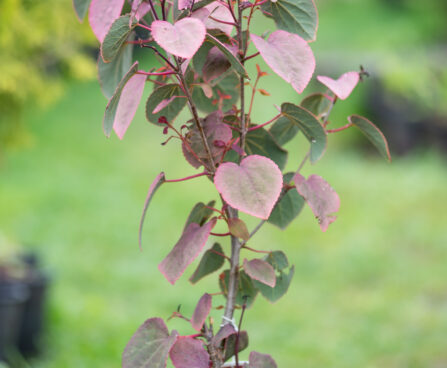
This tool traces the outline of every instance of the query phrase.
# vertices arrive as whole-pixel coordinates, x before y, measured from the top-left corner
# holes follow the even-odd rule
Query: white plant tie
[[[226,322],[231,325],[232,325],[236,332],[238,332],[238,327],[236,323],[234,318],[231,318],[231,319],[225,316],[222,316],[223,323],[222,321],[221,327],[223,327],[226,323],[224,322]]]

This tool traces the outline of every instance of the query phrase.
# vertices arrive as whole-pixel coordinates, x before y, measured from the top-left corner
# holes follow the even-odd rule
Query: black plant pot
[[[19,336],[21,321],[24,305],[28,298],[29,294],[27,285],[22,282],[8,279],[0,279],[0,361],[5,361],[9,350],[15,350],[17,345],[17,340]]]
[[[22,355],[26,357],[36,355],[39,351],[39,340],[42,331],[44,319],[44,309],[46,298],[47,289],[49,284],[49,279],[38,267],[37,257],[31,253],[23,257],[23,259],[29,268],[27,279],[25,281],[29,291],[29,297],[25,303],[19,331],[18,348]]]

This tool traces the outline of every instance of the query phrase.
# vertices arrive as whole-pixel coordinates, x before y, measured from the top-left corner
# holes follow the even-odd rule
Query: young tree
[[[248,363],[239,360],[239,352],[248,347],[248,333],[241,330],[242,315],[259,293],[273,303],[286,293],[295,272],[283,251],[260,251],[248,246],[254,234],[267,222],[284,229],[296,218],[305,204],[309,205],[324,232],[335,221],[340,202],[338,195],[326,181],[318,175],[302,176],[299,172],[308,160],[312,165],[322,157],[326,149],[328,135],[355,126],[367,136],[385,158],[390,159],[387,142],[377,127],[364,117],[352,115],[345,126],[329,129],[329,116],[335,103],[348,97],[366,72],[349,71],[336,80],[323,76],[316,77],[327,89],[327,93],[316,93],[303,98],[300,105],[285,102],[268,121],[259,123],[252,119],[255,94],[269,94],[258,86],[259,80],[267,74],[257,65],[257,75],[249,76],[245,68],[245,63],[254,63],[255,57],[262,57],[272,70],[301,94],[311,80],[315,67],[315,59],[309,42],[315,40],[318,21],[314,0],[200,0],[134,0],[126,5],[123,0],[74,0],[75,9],[81,21],[87,12],[92,30],[101,43],[101,54],[98,61],[99,79],[104,93],[109,99],[102,126],[107,137],[114,131],[121,140],[132,121],[147,81],[155,85],[146,103],[146,118],[168,136],[164,144],[178,141],[186,161],[200,172],[181,179],[169,180],[160,172],[149,188],[140,225],[140,246],[143,222],[152,197],[161,185],[206,177],[214,182],[221,206],[208,198],[194,206],[177,243],[159,266],[159,270],[171,284],[175,284],[192,261],[198,257],[210,237],[231,239],[230,250],[225,252],[219,241],[204,252],[197,268],[190,279],[193,284],[227,264],[228,268],[219,274],[219,286],[226,299],[222,320],[215,325],[209,316],[213,302],[213,294],[204,293],[190,318],[174,311],[173,316],[187,320],[195,334],[180,337],[176,330],[170,332],[161,318],[149,318],[135,333],[123,352],[122,364],[124,368],[165,367],[169,357],[176,368],[205,368],[236,367],[271,368],[277,366],[270,355],[251,351]],[[282,173],[288,153],[281,147],[301,132],[308,141],[309,149],[294,173]],[[148,71],[140,70],[138,61],[132,63],[132,47],[142,47],[155,54],[160,63]],[[254,15],[272,17],[278,29],[269,35],[256,35],[249,30]],[[259,218],[261,222],[250,232],[243,220],[238,217],[240,212]],[[173,121],[187,104],[192,118],[185,124],[177,124]],[[241,249],[266,254],[250,259],[241,257]],[[214,234],[213,229],[217,222],[225,223],[228,232]],[[243,309],[238,326],[234,319],[235,308]]]

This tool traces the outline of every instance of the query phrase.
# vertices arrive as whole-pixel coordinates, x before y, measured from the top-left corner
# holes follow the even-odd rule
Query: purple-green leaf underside
[[[175,330],[170,334],[163,320],[159,318],[150,318],[142,324],[134,334],[126,346],[122,356],[122,368],[165,368],[169,352],[173,346],[177,338],[178,334]]]
[[[275,272],[272,266],[267,262],[261,259],[253,259],[248,262],[245,258],[243,264],[244,269],[247,274],[251,278],[260,282],[273,288],[275,286],[276,280]]]
[[[249,356],[249,364],[248,368],[277,368],[276,362],[275,362],[271,356],[267,354],[263,354],[256,352],[251,352]]]
[[[388,143],[384,135],[377,126],[367,119],[361,116],[355,115],[351,115],[348,119],[350,123],[360,129],[362,132],[371,142],[378,150],[381,155],[386,159],[391,162],[391,155],[389,149]]]
[[[139,243],[140,249],[142,246],[142,234],[143,226],[148,207],[155,193],[158,189],[165,181],[165,175],[162,171],[154,180],[151,185],[148,191],[144,205],[139,227]]]
[[[197,305],[191,318],[191,324],[193,328],[197,331],[201,331],[203,325],[212,308],[212,296],[206,292],[199,300]]]
[[[183,273],[187,267],[198,255],[206,243],[212,229],[216,222],[216,218],[212,218],[209,222],[202,226],[192,222],[185,230],[179,240],[171,251],[159,265],[158,267],[160,271],[171,284],[175,284],[177,280]]]
[[[189,337],[179,337],[176,342],[172,348],[169,354],[172,362],[175,368],[209,368],[210,359],[208,354],[203,345],[203,342]]]

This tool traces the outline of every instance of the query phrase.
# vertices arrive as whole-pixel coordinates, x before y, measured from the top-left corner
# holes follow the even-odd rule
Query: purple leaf
[[[190,7],[192,3],[192,0],[178,0],[178,9],[181,10],[186,9]]]
[[[115,20],[120,16],[125,0],[92,0],[89,9],[88,19],[93,32],[99,41],[102,43],[110,27]]]
[[[244,221],[238,218],[229,218],[228,220],[228,224],[229,230],[232,235],[242,239],[246,241],[248,241],[250,237],[249,232],[246,225]]]
[[[198,331],[200,331],[201,330],[204,323],[211,310],[212,306],[212,297],[209,293],[205,293],[200,299],[196,307],[192,317],[191,320],[191,324],[194,329]]]
[[[276,277],[274,269],[270,264],[265,261],[261,259],[255,259],[248,261],[245,258],[243,265],[245,271],[251,278],[256,280],[271,287],[275,287],[276,281]]]
[[[330,224],[335,221],[336,216],[331,215],[339,210],[340,202],[339,196],[329,184],[322,178],[316,175],[311,175],[307,180],[301,175],[298,172],[294,177],[295,185],[299,194],[304,197],[304,198],[309,205],[312,211],[318,220],[322,231],[325,232]]]
[[[190,223],[183,233],[179,240],[171,251],[159,265],[158,267],[161,272],[171,284],[175,284],[176,280],[181,276],[187,267],[198,255],[206,243],[210,233],[216,222],[216,218],[214,218],[201,227],[195,223]]]
[[[179,337],[176,342],[172,348],[169,354],[173,364],[175,368],[209,368],[210,359],[207,352],[203,346],[203,342],[189,337]]]
[[[360,78],[358,72],[351,71],[346,73],[342,75],[336,80],[326,76],[317,76],[318,81],[319,81],[331,90],[339,99],[344,100],[349,96],[358,83]]]
[[[251,352],[249,356],[249,368],[277,368],[277,366],[275,362],[271,356],[267,354],[263,354],[256,352]]]
[[[139,243],[140,249],[142,246],[142,232],[144,221],[148,207],[152,198],[156,191],[165,181],[165,175],[162,171],[154,180],[151,185],[148,191],[145,202],[142,215],[140,220],[139,231]]]
[[[151,23],[152,34],[156,42],[166,51],[174,55],[188,59],[193,57],[204,41],[206,34],[206,28],[202,21],[192,18],[185,18],[173,24],[166,21],[157,20]]]
[[[206,61],[202,69],[202,72],[204,81],[208,83],[217,78],[229,69],[231,65],[226,56],[215,46],[210,49],[210,50],[207,56]]]
[[[174,330],[170,336],[166,326],[162,319],[158,318],[152,318],[145,321],[134,334],[126,346],[122,356],[122,368],[143,368],[166,367],[166,363],[169,352],[177,339],[178,333]]]
[[[222,164],[217,169],[214,180],[217,189],[227,203],[231,206],[241,211],[262,219],[268,219],[271,212],[280,194],[282,188],[283,180],[281,172],[277,165],[271,159],[258,155],[250,155],[243,159],[239,165],[229,162]]]
[[[140,74],[136,74],[131,77],[122,90],[118,104],[115,117],[113,124],[113,128],[119,139],[122,139],[128,128],[135,114],[142,96],[147,76]]]
[[[224,325],[212,339],[212,343],[215,347],[219,346],[222,340],[230,336],[231,335],[236,333],[236,331],[232,324],[228,323]]]
[[[291,84],[298,93],[302,93],[305,88],[308,84],[311,78],[315,68],[315,59],[312,50],[306,41],[298,35],[281,30],[277,30],[271,34],[267,41],[256,35],[252,34],[250,36],[255,46],[258,50],[265,61],[272,69],[276,73],[282,78]]]
[[[222,23],[209,18],[210,16],[220,21],[230,23],[235,22],[230,11],[225,5],[220,4],[216,1],[208,5],[199,9],[192,14],[192,18],[200,19],[205,25],[207,29],[218,29],[230,36],[234,27],[233,25],[229,24]]]
[[[130,22],[132,22],[134,18],[137,22],[138,21],[142,18],[151,10],[149,2],[145,2],[141,0],[134,0],[132,4]]]

